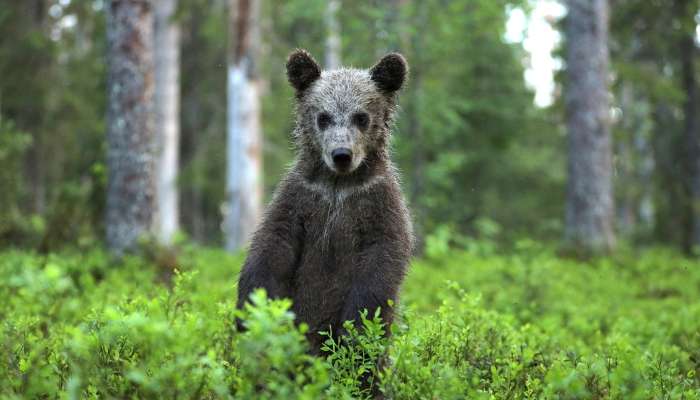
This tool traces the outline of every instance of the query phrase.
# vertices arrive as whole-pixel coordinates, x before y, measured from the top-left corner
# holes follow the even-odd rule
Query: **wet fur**
[[[335,335],[342,334],[342,322],[348,320],[358,321],[360,310],[366,309],[372,314],[380,306],[383,320],[388,324],[393,321],[393,309],[387,303],[397,301],[399,288],[406,272],[412,250],[413,240],[409,214],[400,189],[398,175],[389,157],[388,144],[397,102],[396,92],[405,79],[407,71],[402,56],[388,55],[394,72],[383,73],[382,82],[375,81],[371,70],[345,69],[315,73],[317,66],[307,53],[297,51],[290,56],[287,66],[290,82],[297,91],[297,119],[294,135],[297,151],[295,163],[279,185],[253,240],[239,280],[238,307],[242,306],[255,288],[265,288],[269,296],[275,298],[287,297],[293,300],[292,308],[298,320],[309,324],[309,338],[313,352],[318,352],[323,339],[317,332],[330,329]],[[366,132],[357,132],[352,144],[363,151],[362,161],[352,173],[339,175],[329,168],[323,153],[334,138],[318,132],[315,116],[322,110],[328,112],[340,121],[356,109],[364,109],[370,114],[371,120]],[[397,76],[396,57],[404,64]]]

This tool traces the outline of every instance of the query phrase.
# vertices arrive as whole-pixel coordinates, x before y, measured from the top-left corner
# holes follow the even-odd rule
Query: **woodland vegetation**
[[[700,103],[698,83],[700,0],[288,0],[0,0],[0,360],[0,398],[362,398],[371,395],[361,383],[369,376],[388,399],[433,398],[700,399]],[[283,70],[288,53],[295,48],[307,48],[327,69],[343,65],[367,68],[386,52],[400,51],[410,63],[410,79],[402,93],[392,146],[419,239],[416,255],[398,307],[399,322],[389,327],[367,314],[364,330],[352,331],[349,344],[328,337],[326,358],[307,356],[302,326],[295,326],[286,300],[273,301],[257,292],[254,306],[235,315],[236,279],[249,237],[282,174],[292,160],[293,94]],[[555,71],[551,105],[534,103],[535,90],[524,77],[532,72],[534,43],[508,36],[507,27],[518,14],[530,22],[543,3],[564,11],[543,17],[560,40],[553,54]],[[235,316],[248,321],[249,332],[236,332]]]
[[[529,58],[522,45],[504,40],[507,21],[513,9],[531,10],[538,1],[432,1],[342,2],[331,23],[325,0],[276,2],[264,1],[257,5],[249,43],[260,100],[261,155],[260,200],[264,205],[291,158],[292,94],[284,74],[284,58],[294,47],[304,47],[329,64],[337,56],[346,65],[369,66],[385,51],[400,50],[411,63],[411,81],[401,97],[402,108],[392,144],[419,230],[424,236],[443,226],[461,235],[475,235],[483,222],[499,227],[504,243],[522,236],[546,240],[562,239],[566,226],[567,179],[567,153],[581,153],[578,148],[567,151],[566,101],[569,86],[565,67],[557,76],[554,104],[543,109],[532,104],[533,93],[522,77]],[[107,111],[108,76],[106,2],[33,0],[6,3],[1,9],[0,116],[2,148],[1,241],[5,244],[48,251],[70,245],[99,243],[105,237],[108,173]],[[614,0],[609,8],[608,39],[596,45],[608,47],[607,98],[609,103],[610,165],[611,206],[605,230],[613,230],[618,241],[639,245],[661,242],[690,252],[694,244],[693,157],[698,127],[695,22],[697,4],[691,0],[666,1]],[[158,100],[152,126],[171,132],[157,137],[180,138],[168,165],[177,165],[177,177],[163,178],[176,185],[176,207],[159,205],[164,221],[175,216],[177,231],[195,242],[215,246],[225,244],[223,224],[226,199],[227,65],[237,63],[236,31],[236,13],[227,11],[247,1],[183,0],[168,19],[156,8],[151,19],[175,31],[168,44],[153,45],[152,66],[176,71],[153,74],[153,97],[182,100],[167,106]],[[567,62],[567,35],[586,35],[566,28],[566,18],[551,21],[564,38],[558,55],[563,66],[591,61],[576,54]],[[161,81],[172,82],[164,98],[156,88]]]

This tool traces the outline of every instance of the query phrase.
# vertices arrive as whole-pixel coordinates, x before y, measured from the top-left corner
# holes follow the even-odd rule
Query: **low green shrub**
[[[348,393],[354,398],[370,397],[379,392],[379,378],[383,370],[388,342],[385,335],[386,331],[380,317],[380,312],[378,308],[370,320],[366,309],[360,315],[361,327],[356,326],[352,321],[346,321],[343,327],[346,335],[339,337],[334,337],[328,332],[320,333],[327,338],[321,350],[327,354],[326,361],[330,368],[333,386],[330,393],[332,398],[338,398],[343,397]]]
[[[323,397],[329,385],[329,368],[321,359],[307,355],[308,347],[304,336],[307,326],[295,327],[293,314],[289,311],[291,304],[290,300],[271,301],[267,299],[264,291],[260,290],[251,295],[252,305],[247,305],[244,311],[238,316],[245,321],[246,332],[236,336],[234,343],[237,355],[238,376],[235,388],[235,395],[240,398],[283,399],[291,398],[302,399],[317,399]]]
[[[378,392],[396,399],[700,399],[700,263],[663,248],[583,262],[557,258],[552,249],[530,242],[521,242],[514,251],[498,253],[492,245],[471,242],[465,251],[434,252],[426,259],[415,261],[404,288],[397,321],[392,327],[383,326],[377,315],[363,315],[360,329],[348,322],[346,337],[327,337],[322,358],[308,355],[304,324],[295,326],[289,300],[268,300],[262,292],[256,292],[245,310],[235,311],[236,275],[243,257],[185,245],[177,254],[176,270],[152,257],[128,257],[116,263],[99,250],[44,255],[12,250],[0,254],[0,398],[131,398],[336,399],[367,398]],[[236,332],[235,318],[243,319],[247,331]]]

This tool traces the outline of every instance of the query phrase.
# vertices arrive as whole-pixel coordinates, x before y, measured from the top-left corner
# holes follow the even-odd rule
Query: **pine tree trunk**
[[[340,28],[337,15],[340,7],[339,0],[326,0],[326,6],[324,18],[326,29],[325,54],[325,69],[338,69],[341,65],[341,49]]]
[[[179,152],[180,120],[180,81],[179,77],[180,71],[180,30],[173,18],[177,8],[177,0],[159,0],[154,3],[155,25],[155,101],[156,133],[158,141],[158,157],[156,195],[159,213],[155,228],[158,239],[161,243],[170,244],[179,227],[178,195],[177,184]]]
[[[608,35],[608,9],[607,0],[567,0],[568,14],[566,22],[567,50],[567,73],[566,102],[568,141],[568,178],[565,232],[565,238],[571,249],[583,254],[606,252],[615,247],[612,175],[612,150],[610,129],[608,79],[609,56],[607,47]]]
[[[155,179],[156,145],[153,122],[153,91],[154,87],[153,42],[153,19],[150,0],[110,0],[107,6],[108,109],[107,116],[107,153],[108,177],[106,223],[106,238],[109,249],[117,255],[134,248],[139,238],[150,232],[155,214]]]
[[[257,224],[261,214],[262,188],[261,170],[262,164],[259,86],[257,68],[257,52],[259,48],[259,9],[260,5],[258,0],[229,0],[230,30],[228,77],[227,171],[226,194],[228,206],[225,219],[226,250],[236,251],[242,248],[248,241]]]

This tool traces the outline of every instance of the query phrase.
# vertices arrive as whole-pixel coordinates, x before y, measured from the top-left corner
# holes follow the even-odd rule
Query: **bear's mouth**
[[[327,165],[330,170],[335,174],[337,175],[344,176],[351,174],[355,169],[350,166],[344,167],[340,167],[333,165]]]

